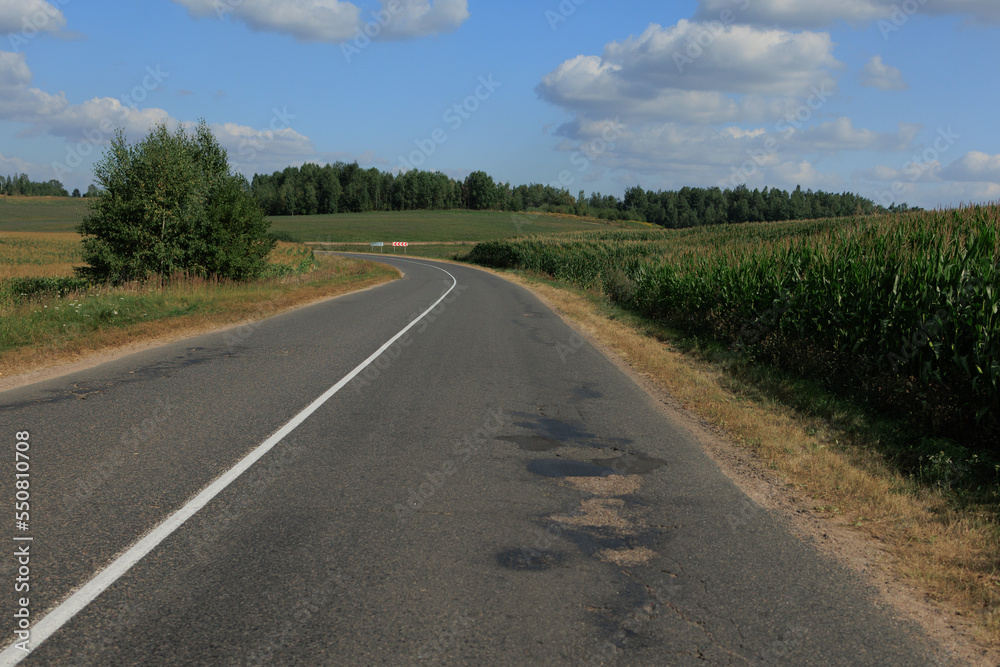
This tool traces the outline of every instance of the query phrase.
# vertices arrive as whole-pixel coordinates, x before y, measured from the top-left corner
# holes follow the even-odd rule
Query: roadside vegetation
[[[79,264],[66,255],[82,253],[80,238],[31,239],[25,244],[24,234],[11,235],[0,233],[0,264],[6,273],[35,274],[12,278],[0,277],[0,376],[5,378],[27,370],[73,360],[101,350],[167,337],[174,338],[252,319],[260,319],[306,303],[398,278],[397,272],[373,263],[328,256],[314,257],[311,250],[300,244],[278,243],[268,258],[268,269],[255,281],[238,281],[179,274],[168,278],[158,276],[114,285],[90,283],[73,275],[73,266]],[[38,249],[46,250],[54,262],[44,265],[36,262]]]
[[[816,381],[835,394],[857,397],[875,411],[907,421],[927,444],[913,447],[918,458],[946,446],[946,438],[984,455],[1000,455],[996,448],[1000,438],[1000,266],[1000,206],[918,214],[902,214],[821,222],[741,225],[676,232],[614,232],[494,241],[477,245],[470,254],[472,261],[499,268],[518,268],[544,273],[584,288],[599,288],[614,304],[689,335],[713,340],[752,358]]]
[[[700,417],[722,429],[780,475],[789,488],[808,494],[812,509],[878,539],[888,547],[896,574],[932,596],[976,617],[985,640],[1000,640],[1000,520],[1000,434],[998,428],[1000,206],[977,206],[954,211],[893,214],[822,221],[724,226],[676,231],[614,231],[488,241],[475,245],[468,258],[485,266],[516,270],[538,282],[554,301]]]
[[[203,122],[190,136],[182,128],[172,134],[160,125],[138,144],[129,145],[120,132],[94,171],[101,186],[100,196],[88,198],[88,211],[78,226],[79,233],[0,233],[0,375],[9,375],[43,365],[52,365],[92,351],[168,336],[176,336],[269,315],[306,302],[389,280],[399,275],[386,267],[334,257],[315,258],[312,250],[301,244],[279,242],[244,179],[231,171],[226,154]]]

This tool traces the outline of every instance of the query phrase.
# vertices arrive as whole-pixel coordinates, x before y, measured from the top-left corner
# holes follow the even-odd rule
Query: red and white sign
[[[408,247],[408,243],[406,242],[394,242],[391,244],[395,247]]]

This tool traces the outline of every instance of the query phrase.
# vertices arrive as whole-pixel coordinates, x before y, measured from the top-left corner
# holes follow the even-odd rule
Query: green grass
[[[73,232],[87,211],[87,199],[81,198],[15,197],[0,197],[0,232]]]
[[[521,234],[545,234],[580,231],[594,231],[616,229],[608,223],[593,222],[575,218],[535,214],[467,211],[410,211],[404,212],[343,214],[307,216],[272,216],[272,230],[290,233],[301,242],[345,243],[380,241],[390,243],[395,241],[412,242],[481,241],[511,237]],[[649,228],[642,223],[623,223],[626,228]]]
[[[482,241],[510,237],[522,234],[546,234],[581,231],[596,231],[620,228],[635,229],[649,229],[645,223],[607,223],[571,217],[540,214],[466,211],[409,211],[305,216],[271,216],[272,231],[288,233],[298,241],[309,242],[342,243],[381,241],[431,242],[454,241]],[[73,232],[87,212],[87,199],[78,198],[0,197],[0,232]]]
[[[113,287],[76,284],[70,291],[56,290],[58,279],[42,279],[53,283],[53,290],[39,290],[28,299],[0,288],[0,375],[9,374],[8,368],[22,366],[26,356],[30,362],[37,357],[50,361],[58,356],[125,343],[174,331],[177,327],[227,324],[250,317],[261,318],[310,300],[395,278],[396,272],[381,265],[326,255],[314,263],[310,255],[308,266],[303,262],[287,275],[245,283],[194,278],[159,279]],[[301,259],[289,250],[287,260]]]

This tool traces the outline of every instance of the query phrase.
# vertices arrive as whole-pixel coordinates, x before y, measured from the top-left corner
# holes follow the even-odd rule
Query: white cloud
[[[1000,200],[1000,184],[992,183],[971,183],[949,182],[932,185],[904,182],[894,185],[895,191],[883,187],[866,194],[878,202],[887,205],[893,202],[899,203],[904,202],[929,209],[944,208],[953,208],[956,204],[966,202],[995,202]]]
[[[755,25],[813,29],[831,27],[840,20],[858,26],[881,20],[891,20],[897,12],[906,18],[900,0],[700,0],[697,17],[706,20],[719,19],[723,12],[730,12],[736,21]],[[936,15],[962,15],[978,21],[1000,22],[1000,4],[993,0],[911,0],[917,14]]]
[[[886,91],[897,91],[906,90],[910,87],[904,80],[901,70],[895,67],[887,65],[883,61],[881,55],[875,55],[861,70],[860,79],[863,86],[875,88]]]
[[[794,95],[831,78],[826,70],[841,66],[833,56],[833,44],[829,34],[809,32],[794,33],[781,30],[764,30],[749,26],[712,27],[704,23],[682,20],[668,29],[653,23],[639,37],[631,37],[620,43],[614,41],[605,47],[603,60],[615,68],[622,83],[633,95],[640,96],[645,90],[668,88],[750,94]]]
[[[113,98],[94,98],[78,104],[71,104],[62,93],[53,95],[31,87],[32,75],[23,55],[0,51],[0,120],[28,125],[18,136],[49,135],[67,139],[66,159],[59,161],[62,166],[56,173],[74,170],[83,163],[96,157],[118,129],[123,129],[129,140],[134,141],[146,135],[153,126],[163,123],[172,129],[183,124],[161,108],[152,107],[140,109]],[[286,166],[294,159],[303,160],[315,154],[315,149],[310,139],[290,128],[287,121],[275,118],[270,129],[261,130],[233,123],[213,124],[211,129],[234,163],[242,162],[246,166]],[[158,82],[148,77],[150,87]],[[193,124],[183,123],[186,128]]]
[[[28,39],[39,33],[59,34],[66,25],[66,20],[62,12],[52,4],[43,0],[0,0],[0,33],[7,35],[12,47],[17,48],[17,38]]]
[[[544,77],[537,90],[542,99],[587,118],[605,119],[619,117],[635,120],[650,120],[710,124],[749,122],[760,122],[785,116],[791,106],[790,100],[767,100],[760,96],[751,96],[735,99],[721,92],[695,90],[691,91],[672,89],[650,90],[643,96],[634,96],[597,57],[581,56],[563,64],[555,71]]]
[[[799,161],[788,161],[776,165],[773,170],[774,177],[767,179],[770,184],[790,191],[800,184],[804,188],[819,189],[829,191],[842,191],[845,187],[845,181],[841,175],[832,172],[828,173],[819,172],[811,162],[804,160]]]
[[[841,65],[832,55],[833,45],[828,34],[793,33],[737,25],[712,31],[702,23],[683,21],[667,29],[653,23],[639,36],[606,45],[603,56],[579,56],[565,62],[543,78],[537,90],[543,99],[589,119],[618,117],[710,124],[746,122],[762,122],[782,117],[799,104],[794,100],[809,93],[812,87],[835,91],[835,82],[830,70]]]
[[[888,152],[897,152],[909,150],[921,126],[901,123],[897,133],[882,133],[864,129],[855,128],[851,120],[845,116],[834,120],[795,132],[791,137],[790,143],[795,149],[805,153],[836,153],[842,151],[863,151],[870,150]]]
[[[153,124],[170,121],[169,114],[161,109],[140,109],[122,104],[120,100],[112,98],[94,98],[79,104],[70,104],[63,93],[51,94],[31,86],[33,76],[23,53],[0,52],[0,120],[4,120],[28,124],[28,128],[19,132],[20,136],[47,134],[70,139],[83,139],[85,132],[100,132],[102,126],[122,127],[130,134],[146,133]]]
[[[39,174],[48,173],[47,168],[40,165],[36,165],[16,157],[7,157],[0,153],[0,175],[5,176],[11,176],[22,173],[26,173],[33,179],[40,178]],[[52,177],[47,175],[44,180],[48,180]]]
[[[794,134],[770,132],[765,128],[746,129],[734,127],[715,128],[671,123],[640,123],[632,125],[615,125],[580,121],[564,128],[567,139],[557,149],[564,152],[580,152],[591,161],[604,167],[650,173],[675,170],[683,174],[686,169],[706,167],[718,178],[729,177],[733,168],[755,173],[784,167],[774,173],[784,179],[800,168],[806,156],[832,156],[848,151],[905,151],[912,147],[918,127],[902,124],[897,133],[885,133],[855,128],[850,118],[841,118]]]
[[[309,138],[288,127],[261,130],[233,123],[212,124],[210,128],[222,147],[228,151],[230,161],[238,171],[250,176],[254,173],[285,167],[296,161],[303,162],[316,152],[312,142]]]
[[[789,186],[843,187],[844,177],[816,170],[816,160],[849,152],[898,152],[912,149],[921,126],[901,123],[896,131],[884,132],[856,127],[849,117],[833,117],[824,108],[837,93],[835,71],[843,67],[833,56],[833,44],[828,34],[807,32],[794,33],[745,25],[723,26],[683,20],[669,29],[654,24],[637,37],[606,45],[602,56],[582,55],[568,60],[544,77],[536,90],[542,98],[574,115],[573,120],[560,126],[556,133],[566,139],[558,150],[585,154],[588,168],[677,180],[673,184],[713,185],[723,182]],[[614,126],[613,147],[595,152],[588,148],[606,142],[607,129]]]
[[[48,116],[62,111],[68,104],[62,94],[50,95],[36,88],[31,88],[32,74],[26,63],[24,54],[0,51],[0,119],[22,122],[32,122],[41,116]]]
[[[981,152],[973,151],[966,154],[948,166],[944,171],[943,175],[947,180],[963,182],[974,182],[1000,184],[1000,155],[991,155]]]
[[[942,165],[939,160],[929,162],[917,161],[909,161],[900,169],[896,169],[883,165],[878,165],[872,168],[856,172],[853,176],[857,180],[886,183],[894,182],[911,183],[938,183],[942,181]]]
[[[339,0],[244,0],[237,2],[222,0],[173,0],[187,8],[193,17],[233,18],[244,23],[252,29],[289,35],[302,42],[344,43],[362,35],[359,31],[367,30],[368,36],[377,39],[405,39],[453,31],[470,17],[466,0],[381,0],[380,8],[365,14],[356,4]]]

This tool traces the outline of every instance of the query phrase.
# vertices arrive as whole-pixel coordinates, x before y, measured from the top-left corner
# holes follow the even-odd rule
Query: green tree
[[[464,187],[467,208],[474,210],[485,210],[492,209],[498,202],[498,189],[492,177],[482,171],[477,171],[472,173],[467,177]]]
[[[99,281],[114,282],[145,279],[154,274],[169,276],[178,272],[240,280],[256,279],[266,267],[266,259],[275,243],[267,234],[269,224],[244,178],[232,172],[225,149],[221,148],[203,120],[190,136],[182,127],[172,134],[163,124],[156,126],[143,141],[129,146],[121,129],[93,171],[102,193],[91,200],[89,213],[77,228],[84,237],[83,255],[87,265],[76,270],[81,276]]]

